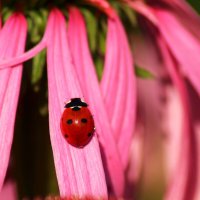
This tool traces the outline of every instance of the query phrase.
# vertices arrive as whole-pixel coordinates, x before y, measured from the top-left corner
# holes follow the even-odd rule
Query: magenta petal
[[[13,137],[14,124],[17,106],[20,88],[21,79],[22,73],[22,67],[21,65],[11,69],[12,68],[0,70],[0,121],[1,125],[0,132],[0,136],[1,140],[0,145],[0,155],[1,159],[0,166],[0,188],[1,188],[4,180],[8,164]],[[0,56],[2,59],[6,58],[10,58],[18,55],[24,51],[26,37],[27,27],[26,22],[24,18],[21,14],[13,14],[7,21],[0,33]]]
[[[107,191],[104,172],[102,164],[100,152],[96,136],[94,136],[90,143],[83,148],[82,149],[73,147],[66,142],[61,133],[60,128],[60,118],[64,108],[64,102],[74,97],[83,97],[81,89],[72,61],[67,40],[66,25],[64,18],[60,11],[55,8],[50,14],[46,31],[47,35],[47,53],[48,75],[49,101],[49,112],[50,134],[56,171],[60,192],[62,196],[69,196],[73,195],[81,197],[85,195],[91,195],[95,197],[103,198],[107,198]]]
[[[121,155],[122,161],[124,168],[126,168],[128,161],[128,157],[131,140],[134,128],[134,123],[136,111],[136,95],[135,78],[133,72],[133,65],[132,56],[129,48],[127,39],[122,25],[118,17],[116,15],[113,19],[109,19],[108,24],[108,30],[106,48],[106,54],[105,65],[103,75],[101,82],[101,86],[102,94],[109,117],[114,133],[115,139],[117,143],[119,151]]]
[[[17,55],[12,58],[11,58],[0,60],[0,69],[8,68],[9,67],[13,66],[13,67],[26,61],[30,59],[40,52],[41,51],[46,47],[46,43],[45,39],[47,38],[43,38],[43,40],[41,42],[31,49],[24,53],[21,53],[21,54],[17,56]]]
[[[174,151],[178,151],[178,158],[176,161],[175,168],[171,174],[171,178],[169,184],[168,190],[164,198],[168,200],[187,199],[193,199],[195,192],[196,188],[197,166],[197,157],[198,159],[195,134],[192,128],[191,117],[191,113],[189,109],[189,103],[187,90],[184,81],[176,67],[175,63],[169,52],[166,45],[160,37],[159,43],[162,55],[170,76],[179,94],[180,101],[182,108],[183,114],[181,135],[178,139],[178,143]]]
[[[105,104],[113,130],[116,142],[118,143],[122,126],[122,123],[125,116],[125,111],[127,91],[128,84],[127,83],[127,76],[126,57],[123,46],[124,44],[123,39],[119,33],[122,27],[118,28],[118,20],[116,16],[115,18],[117,19],[108,21],[108,30],[106,56],[105,65],[103,75],[101,82],[102,95],[104,99]]]
[[[17,190],[16,183],[13,181],[10,180],[6,182],[3,187],[0,193],[0,200],[15,200],[19,199],[17,197]]]
[[[196,11],[191,7],[187,1],[173,0],[164,0],[166,1],[169,6],[170,4],[170,9],[173,13],[174,16],[182,23],[184,27],[188,30],[198,39],[200,39],[200,31],[199,27],[200,21],[200,17]]]
[[[104,105],[100,90],[98,81],[94,67],[89,50],[86,31],[84,21],[82,16],[78,10],[74,8],[70,8],[69,33],[69,37],[70,47],[72,54],[74,65],[75,63],[76,70],[84,92],[84,96],[88,101],[95,119],[96,124],[96,128],[98,135],[99,140],[103,148],[105,155],[106,163],[111,182],[115,193],[119,196],[123,195],[124,183],[124,177],[122,165],[118,152],[117,146],[114,139],[113,135],[113,131],[111,128],[108,117],[107,112]]]
[[[123,74],[123,78],[121,80],[119,79],[115,80],[121,82],[120,84],[123,85],[122,83],[125,82],[125,90],[126,92],[124,96],[120,96],[124,94],[125,93],[122,93],[118,92],[116,99],[115,111],[113,114],[112,124],[113,126],[117,126],[119,130],[120,130],[119,134],[118,141],[117,140],[119,150],[122,158],[122,162],[125,168],[127,166],[128,162],[129,149],[131,144],[132,135],[133,135],[135,119],[136,111],[136,84],[134,72],[134,67],[131,52],[129,48],[128,41],[123,27],[119,19],[120,18],[116,18],[116,27],[117,39],[121,42],[118,48],[120,48],[122,52],[120,54],[122,61],[118,63],[120,64],[120,69],[118,73]],[[120,86],[118,88],[120,91]],[[121,124],[121,126],[119,125],[116,124]],[[113,67],[115,66],[111,66],[109,67]],[[124,100],[124,105],[123,103]]]
[[[199,80],[200,74],[200,59],[199,55],[200,49],[200,41],[199,41],[189,32],[183,27],[173,15],[173,14],[164,10],[161,10],[155,9],[155,13],[159,21],[159,25],[158,27],[167,43],[172,53],[173,53],[177,60],[180,64],[180,66],[184,73],[192,83],[195,88],[198,92],[200,95],[200,84]]]
[[[146,5],[143,1],[138,1],[124,0],[128,5],[139,13],[144,16],[148,19],[155,25],[157,25],[158,22],[156,18],[152,12],[151,8],[147,6]]]

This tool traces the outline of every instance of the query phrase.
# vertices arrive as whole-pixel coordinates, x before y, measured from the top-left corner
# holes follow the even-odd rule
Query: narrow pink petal
[[[120,34],[118,34],[118,28],[117,19],[113,20],[110,19],[108,22],[108,32],[107,45],[108,55],[106,54],[105,66],[101,83],[102,89],[102,94],[104,98],[106,109],[108,112],[111,123],[116,141],[118,143],[120,136],[122,125],[125,118],[125,112],[126,100],[128,84],[127,82],[128,78],[127,70],[126,65],[126,57],[123,46],[124,45],[123,40]],[[112,49],[116,47],[116,51]],[[114,61],[111,65],[110,61]],[[112,57],[110,54],[111,51]]]
[[[129,166],[127,172],[127,178],[129,185],[131,182],[131,187],[129,193],[134,193],[133,189],[134,185],[138,182],[140,177],[142,166],[142,155],[141,157],[143,150],[142,152],[143,146],[143,137],[141,129],[140,131],[141,127],[139,125],[137,130],[137,127],[133,137],[130,149],[129,160]]]
[[[163,126],[164,126],[167,133],[166,135],[166,139],[164,144],[166,159],[165,164],[166,178],[168,183],[175,169],[177,164],[177,160],[179,160],[179,154],[180,154],[177,148],[181,146],[182,147],[181,143],[182,143],[180,139],[182,134],[182,128],[184,112],[183,113],[182,105],[180,101],[180,97],[178,92],[177,89],[170,85],[167,89],[167,102],[165,108],[166,110],[165,115],[163,121],[164,121]]]
[[[150,8],[151,7],[146,6],[144,2],[142,1],[136,0],[138,1],[124,0],[128,5],[139,13],[144,16],[148,19],[155,25],[157,26],[158,21],[157,20],[153,13],[152,12]]]
[[[197,167],[197,148],[195,140],[195,135],[191,123],[191,113],[189,109],[189,102],[187,90],[184,81],[176,67],[174,60],[171,56],[169,51],[163,40],[161,38],[158,40],[163,57],[163,58],[172,80],[179,94],[181,106],[183,111],[182,128],[181,134],[177,145],[174,151],[178,151],[178,158],[176,161],[175,169],[171,174],[171,179],[169,183],[169,187],[167,192],[164,198],[168,200],[185,199],[193,199],[196,187]],[[173,125],[176,126],[176,124]]]
[[[158,27],[161,32],[162,35],[166,41],[172,53],[173,53],[177,60],[180,64],[180,66],[184,73],[188,78],[191,82],[198,92],[200,95],[200,84],[199,80],[200,74],[200,59],[199,55],[200,49],[200,42],[189,32],[181,25],[173,15],[173,14],[164,10],[161,10],[155,9],[155,13],[159,21],[159,25]]]
[[[0,200],[16,200],[18,199],[17,194],[17,190],[15,182],[9,180],[9,181],[6,182],[2,189],[0,193]]]
[[[84,92],[84,96],[89,103],[95,119],[96,123],[96,128],[98,135],[99,140],[102,146],[109,177],[112,183],[113,189],[116,195],[120,197],[123,193],[124,185],[124,176],[123,172],[122,165],[118,152],[117,146],[113,137],[113,131],[110,126],[109,120],[107,114],[103,101],[100,90],[98,81],[94,67],[89,50],[86,31],[84,22],[82,16],[78,10],[74,8],[70,9],[69,31],[69,37],[70,47],[72,54],[74,65],[75,63],[76,70]]]
[[[122,110],[118,110],[114,112],[113,120],[116,120],[111,124],[117,124],[121,122],[122,128],[121,126],[120,136],[118,140],[118,145],[122,158],[122,162],[125,167],[127,166],[128,162],[128,158],[131,142],[132,137],[134,129],[135,118],[136,112],[136,82],[134,72],[134,67],[131,52],[128,43],[127,37],[125,33],[124,29],[119,19],[117,17],[116,19],[118,30],[118,38],[121,39],[121,49],[123,49],[125,54],[121,54],[124,56],[124,63],[121,64],[124,68],[124,72],[120,71],[119,73],[124,73],[124,80],[121,81],[127,82],[126,93],[127,91],[126,96],[123,97],[127,99],[126,100]],[[121,107],[121,101],[117,101],[116,107]],[[116,116],[121,115],[119,114],[123,114],[123,118],[119,118],[119,117],[115,119]],[[124,98],[122,97],[118,94],[120,98]],[[125,69],[126,71],[126,76],[125,73]],[[122,112],[125,111],[124,113]]]
[[[64,108],[64,102],[74,97],[83,97],[82,91],[72,61],[67,40],[66,25],[63,15],[55,8],[50,14],[46,31],[47,35],[47,53],[48,75],[49,101],[49,112],[50,134],[56,171],[60,192],[62,196],[69,196],[73,195],[83,197],[86,195],[102,198],[107,198],[107,192],[104,172],[102,164],[100,152],[96,135],[95,135],[90,143],[82,149],[73,147],[66,142],[61,133],[60,128],[60,118]]]
[[[36,46],[24,53],[19,54],[21,55],[15,56],[13,58],[1,59],[0,62],[0,69],[9,68],[7,67],[15,66],[24,62],[32,58],[46,47],[46,38],[44,37],[41,41],[41,42],[36,45]]]
[[[173,0],[165,0],[170,7],[170,11],[174,13],[173,14],[183,25],[188,31],[189,29],[191,33],[199,40],[200,38],[200,31],[199,27],[200,21],[200,16],[195,11],[189,4],[187,1]]]
[[[1,188],[4,180],[8,164],[13,136],[14,124],[17,106],[21,80],[22,70],[22,66],[16,66],[18,67],[8,69],[0,70],[0,121],[1,125],[0,134],[1,141],[0,146],[0,155],[1,159],[0,166],[0,188]],[[0,33],[0,58],[10,58],[14,56],[18,55],[24,51],[25,45],[26,36],[27,28],[26,22],[23,16],[19,13],[11,16],[6,23]]]

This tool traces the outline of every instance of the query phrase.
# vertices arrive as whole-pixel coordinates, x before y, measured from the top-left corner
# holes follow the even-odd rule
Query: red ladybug
[[[79,98],[73,98],[65,105],[65,109],[62,115],[60,123],[61,130],[63,135],[69,144],[73,145],[73,146],[81,148],[88,144],[92,138],[95,129],[94,125],[94,121],[90,111],[88,108],[88,105]]]

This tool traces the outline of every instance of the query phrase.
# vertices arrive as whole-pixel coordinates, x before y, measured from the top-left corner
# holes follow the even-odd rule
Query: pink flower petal
[[[160,37],[159,42],[160,47],[163,57],[165,63],[174,84],[179,94],[181,106],[183,111],[182,128],[182,133],[179,138],[177,143],[178,143],[175,149],[171,149],[171,153],[174,151],[178,151],[178,159],[177,159],[174,171],[171,174],[171,178],[168,190],[164,198],[168,200],[185,199],[193,199],[196,187],[197,167],[197,150],[194,131],[193,132],[191,121],[191,113],[189,109],[189,102],[188,95],[184,81],[176,67],[175,63],[169,52],[166,45]]]
[[[72,53],[73,61],[75,65],[78,76],[84,93],[84,97],[86,98],[90,105],[91,109],[94,114],[94,118],[96,122],[96,128],[98,135],[99,140],[103,148],[106,164],[108,169],[109,177],[112,183],[113,188],[116,194],[120,197],[123,193],[124,185],[124,176],[121,161],[119,157],[118,151],[113,136],[113,132],[110,126],[109,120],[104,105],[100,90],[98,81],[94,67],[89,50],[88,45],[86,34],[85,25],[82,16],[78,10],[74,8],[70,8],[69,32],[69,36],[70,48]]]
[[[19,199],[17,197],[17,190],[15,182],[9,180],[9,181],[6,182],[2,189],[0,193],[0,200],[15,200]]]
[[[73,147],[66,142],[61,133],[60,128],[60,119],[62,112],[64,109],[64,102],[74,97],[83,97],[82,91],[72,62],[67,39],[66,26],[64,18],[60,11],[55,8],[50,14],[46,31],[47,35],[47,44],[48,42],[47,51],[48,77],[49,99],[49,110],[50,134],[56,171],[57,175],[60,192],[62,196],[69,196],[73,195],[83,197],[86,195],[105,198],[107,197],[107,192],[104,172],[102,164],[100,152],[96,136],[95,135],[90,143],[82,149]]]
[[[196,27],[199,22],[200,18],[193,14],[191,10],[186,5],[179,2],[175,1],[174,7],[177,6],[186,12],[185,16],[187,23],[188,28],[188,23],[187,18],[194,19],[188,30],[183,26],[179,20],[175,17],[177,12],[173,12],[173,10],[169,10],[165,9],[149,7],[142,2],[138,2],[139,6],[135,3],[130,3],[128,0],[128,3],[140,13],[145,16],[158,28],[165,39],[172,52],[181,66],[180,66],[185,74],[192,83],[198,92],[200,93],[200,84],[198,79],[200,72],[199,68],[200,62],[200,57],[197,55],[200,50],[200,44],[198,35],[199,31]],[[173,4],[171,1],[170,5],[172,6]]]
[[[135,119],[136,111],[136,82],[134,72],[134,67],[131,53],[126,35],[123,27],[118,17],[114,20],[116,20],[116,31],[118,40],[121,41],[121,45],[117,47],[124,51],[120,53],[122,57],[122,63],[119,62],[121,70],[118,72],[124,74],[123,79],[121,79],[121,82],[126,82],[126,94],[125,96],[121,96],[122,93],[118,93],[116,97],[116,101],[117,101],[114,109],[115,111],[113,114],[112,125],[115,126],[121,123],[121,126],[118,127],[120,131],[120,132],[117,143],[118,143],[118,146],[122,159],[123,166],[126,167],[128,163],[128,159],[132,136],[133,136]],[[123,100],[123,97],[125,100],[124,105],[122,104]],[[120,79],[115,80],[120,82]],[[119,118],[119,115],[123,115],[121,116]],[[112,67],[114,66],[109,66]],[[120,107],[121,109],[118,108]]]
[[[158,21],[157,20],[153,13],[152,12],[150,8],[151,7],[146,6],[146,4],[142,1],[136,0],[138,1],[124,0],[129,6],[138,12],[142,15],[146,17],[148,19],[155,25],[157,26]]]
[[[199,55],[200,49],[200,42],[189,32],[183,27],[173,15],[173,14],[164,10],[161,10],[155,9],[155,13],[159,21],[159,25],[158,27],[161,32],[162,35],[166,41],[172,53],[173,53],[177,60],[180,64],[180,66],[184,73],[192,83],[200,95],[200,81],[199,83],[200,71],[199,67],[200,65],[200,59]]]
[[[200,31],[199,27],[200,21],[200,17],[189,4],[187,1],[173,0],[165,0],[169,6],[171,12],[173,12],[173,14],[183,25],[188,30],[199,40],[200,38]]]
[[[44,37],[41,41],[41,42],[31,49],[24,53],[22,53],[13,57],[14,58],[1,59],[0,62],[0,69],[8,68],[12,66],[13,66],[13,67],[26,61],[32,58],[46,47],[46,38]]]
[[[20,87],[22,72],[22,67],[21,65],[14,68],[5,69],[0,71],[0,121],[1,125],[0,134],[1,141],[0,146],[0,155],[1,159],[0,166],[0,188],[1,188],[4,180],[9,159],[11,146],[13,137],[14,125],[15,118],[17,106]],[[10,58],[14,56],[18,55],[24,51],[25,45],[26,36],[27,28],[26,22],[24,18],[21,14],[18,13],[11,16],[7,21],[0,33],[0,58]]]

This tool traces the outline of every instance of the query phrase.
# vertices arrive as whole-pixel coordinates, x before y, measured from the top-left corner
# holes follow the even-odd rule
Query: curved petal
[[[200,17],[190,5],[187,1],[179,0],[165,0],[169,6],[170,7],[170,11],[173,12],[174,16],[180,21],[187,30],[191,30],[189,31],[198,39],[200,39],[200,31],[199,27],[200,21]]]
[[[119,48],[123,49],[123,53],[120,54],[124,57],[124,62],[120,65],[122,65],[121,68],[123,68],[123,71],[118,72],[124,74],[124,79],[121,80],[125,82],[126,82],[127,85],[125,89],[126,91],[126,96],[121,96],[121,94],[118,94],[118,96],[119,100],[117,101],[112,123],[113,125],[121,123],[121,127],[119,127],[120,132],[118,140],[118,147],[121,154],[123,166],[126,167],[128,163],[128,159],[130,147],[135,125],[136,109],[136,81],[134,72],[134,67],[132,57],[127,38],[125,31],[119,19],[120,18],[115,18],[117,26],[116,24],[117,29],[116,32],[118,33],[118,37],[119,41],[121,38],[121,44]],[[122,106],[121,102],[124,97],[125,99],[124,105],[122,111],[118,108]],[[120,118],[119,115],[123,115]]]
[[[0,155],[1,159],[0,166],[0,188],[1,188],[4,180],[8,164],[13,137],[14,127],[15,118],[18,100],[22,73],[22,67],[23,66],[19,65],[14,68],[0,70],[0,121],[1,125],[0,132],[0,136],[1,140],[0,145]],[[27,29],[27,25],[25,19],[21,14],[17,13],[12,15],[7,21],[0,33],[0,58],[10,58],[18,55],[24,51]]]
[[[168,50],[166,45],[162,39],[158,37],[158,41],[163,57],[163,58],[172,80],[179,94],[180,101],[182,108],[183,112],[182,125],[181,123],[182,128],[180,137],[178,138],[177,147],[171,151],[178,151],[178,158],[172,173],[171,174],[171,179],[169,183],[169,187],[167,192],[164,198],[168,200],[185,199],[193,199],[195,193],[197,180],[197,159],[198,161],[197,148],[196,143],[195,134],[192,128],[191,117],[191,113],[189,109],[189,102],[187,90],[184,81],[181,76],[179,71],[177,69],[174,61],[170,54],[169,50]]]
[[[145,17],[153,23],[153,24],[157,26],[158,24],[158,22],[156,18],[152,12],[150,8],[151,7],[146,6],[146,4],[142,1],[138,1],[124,0],[129,6]]]
[[[24,53],[22,53],[17,56],[17,55],[12,58],[1,59],[0,62],[0,70],[5,68],[14,67],[17,65],[18,65],[30,59],[40,52],[41,51],[46,47],[46,42],[44,37],[43,40],[41,42],[31,49]]]
[[[72,196],[84,197],[85,195],[90,196],[105,198],[107,197],[107,192],[105,178],[97,137],[95,135],[90,143],[83,148],[82,149],[73,147],[66,142],[61,133],[59,124],[61,115],[64,108],[64,102],[74,97],[83,97],[82,91],[75,70],[70,53],[67,39],[66,26],[64,18],[60,11],[55,8],[50,14],[46,31],[47,35],[47,54],[48,76],[49,100],[49,112],[50,134],[51,141],[57,177],[61,195],[69,197]]]
[[[199,68],[200,62],[200,57],[197,55],[200,50],[200,42],[198,37],[197,39],[197,30],[198,29],[194,28],[199,20],[197,16],[191,15],[191,11],[183,5],[181,8],[187,11],[185,17],[185,18],[189,17],[191,19],[195,19],[188,30],[185,26],[181,24],[181,22],[174,16],[176,15],[172,10],[162,9],[158,7],[150,7],[141,2],[137,2],[139,3],[139,9],[137,3],[131,3],[128,1],[129,5],[130,5],[154,24],[158,28],[170,49],[180,64],[181,69],[191,82],[199,94],[200,92],[200,85],[199,80],[200,72]],[[177,5],[180,7],[181,3],[176,0]],[[195,32],[195,35],[191,34]],[[169,5],[173,5],[172,3]],[[193,26],[193,28],[190,27]]]
[[[4,185],[0,193],[0,200],[17,200],[17,190],[16,183],[14,181],[8,180]]]
[[[180,63],[180,66],[184,73],[188,78],[191,82],[198,92],[200,95],[200,81],[199,83],[200,71],[199,67],[200,65],[200,59],[199,55],[200,49],[200,42],[189,32],[183,27],[173,15],[173,14],[164,10],[162,10],[154,9],[155,13],[156,16],[159,21],[159,25],[158,27],[164,39],[166,40],[167,44],[179,63]],[[173,28],[176,27],[176,29]]]

